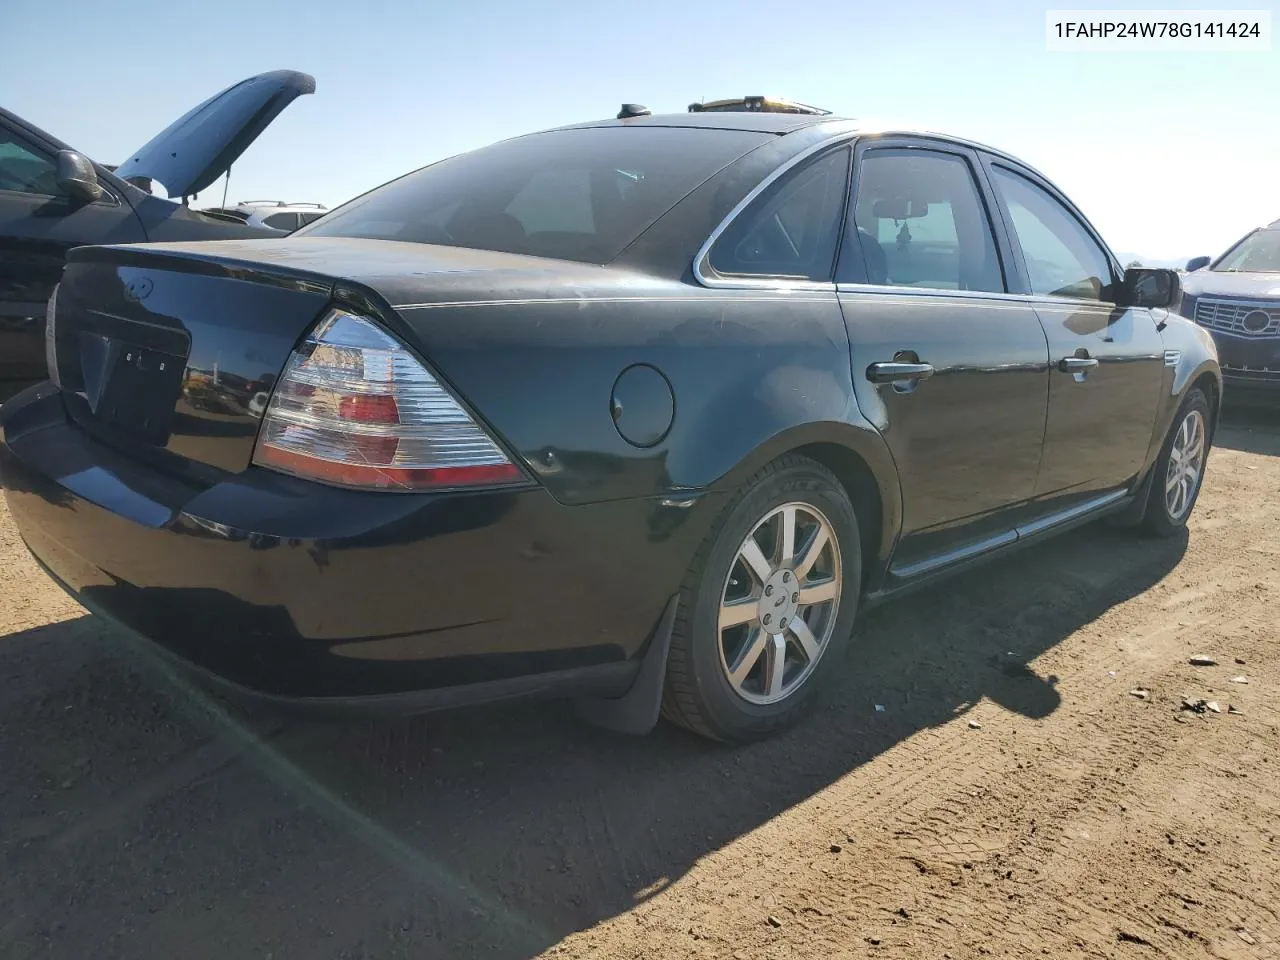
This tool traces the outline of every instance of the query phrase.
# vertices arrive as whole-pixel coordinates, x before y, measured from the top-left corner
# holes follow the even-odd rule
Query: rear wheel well
[[[883,525],[883,505],[877,481],[869,466],[857,453],[846,447],[832,443],[815,443],[796,449],[794,453],[807,457],[823,465],[836,476],[852,503],[858,521],[862,553],[862,576],[864,584],[880,558],[880,547]]]

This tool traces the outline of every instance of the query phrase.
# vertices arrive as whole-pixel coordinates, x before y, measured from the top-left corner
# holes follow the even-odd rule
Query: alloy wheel
[[[1170,450],[1165,482],[1165,504],[1171,519],[1178,520],[1189,510],[1201,478],[1204,460],[1205,442],[1205,425],[1201,411],[1193,409],[1188,412],[1179,426]]]
[[[802,502],[789,502],[773,509],[754,526],[739,548],[724,583],[718,617],[720,663],[733,692],[753,704],[774,704],[787,698],[804,684],[829,644],[836,621],[842,592],[840,547],[831,523],[818,507]]]

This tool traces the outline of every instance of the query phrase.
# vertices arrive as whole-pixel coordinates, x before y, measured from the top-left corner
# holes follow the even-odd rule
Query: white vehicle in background
[[[326,213],[327,209],[324,205],[316,203],[291,203],[283,201],[244,201],[233,207],[224,207],[214,208],[211,212],[232,216],[251,226],[263,226],[291,233],[298,228],[311,222]]]

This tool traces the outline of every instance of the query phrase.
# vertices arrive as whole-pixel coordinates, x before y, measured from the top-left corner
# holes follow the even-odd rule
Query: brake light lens
[[[254,456],[255,464],[310,479],[342,486],[370,489],[412,491],[507,484],[525,479],[520,470],[433,375],[399,341],[372,320],[340,309],[326,315],[291,357],[267,405]]]

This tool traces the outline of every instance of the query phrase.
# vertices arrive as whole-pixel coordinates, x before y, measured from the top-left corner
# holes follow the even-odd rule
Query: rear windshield
[[[726,165],[774,137],[767,133],[689,128],[601,127],[544,132],[503,142],[428,166],[368,193],[296,232],[295,236],[357,237],[458,246],[601,264],[614,260],[632,241],[687,194]]]

